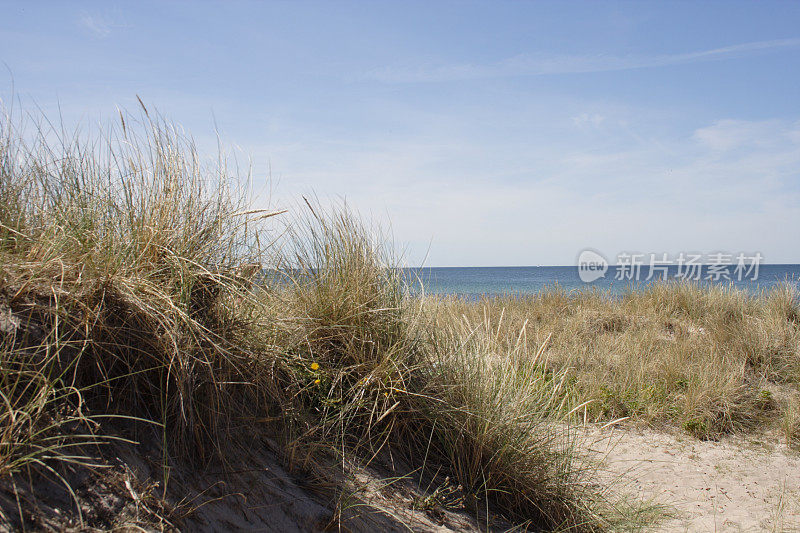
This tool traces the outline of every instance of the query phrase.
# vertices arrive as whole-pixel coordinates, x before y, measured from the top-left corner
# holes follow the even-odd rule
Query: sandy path
[[[629,485],[633,493],[674,507],[674,516],[661,523],[657,529],[666,531],[800,531],[800,454],[789,450],[775,434],[756,438],[729,437],[719,442],[704,442],[685,435],[661,433],[649,430],[621,429],[594,430],[591,434],[590,448],[604,455],[605,475]]]

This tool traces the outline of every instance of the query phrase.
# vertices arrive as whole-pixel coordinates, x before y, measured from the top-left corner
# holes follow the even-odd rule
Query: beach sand
[[[588,436],[590,449],[600,454],[603,459],[603,474],[607,481],[620,483],[640,498],[668,506],[669,517],[655,527],[659,531],[800,531],[800,454],[787,448],[777,434],[730,436],[718,441],[701,441],[682,434],[625,428],[590,430]]]

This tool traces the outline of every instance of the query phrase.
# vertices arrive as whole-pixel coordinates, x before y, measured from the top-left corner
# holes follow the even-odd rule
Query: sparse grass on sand
[[[28,130],[6,115],[0,121],[0,483],[13,494],[21,477],[59,476],[58,464],[87,462],[81,446],[114,438],[105,432],[109,415],[158,424],[166,461],[197,465],[229,458],[242,428],[262,430],[279,444],[286,461],[325,488],[350,461],[365,464],[385,450],[403,456],[412,468],[446,473],[460,487],[466,507],[539,529],[590,531],[619,527],[637,515],[592,481],[592,466],[576,446],[571,421],[629,417],[651,423],[675,423],[705,438],[783,417],[787,436],[798,442],[797,386],[800,375],[797,296],[787,289],[760,295],[682,285],[663,285],[613,301],[599,293],[568,294],[557,290],[535,297],[492,299],[478,302],[410,297],[386,241],[344,209],[326,210],[309,201],[288,213],[254,210],[223,159],[206,164],[189,139],[143,106],[141,115],[125,115],[101,137],[69,136],[42,119]],[[26,521],[23,512],[3,519],[11,524]]]
[[[655,426],[677,426],[702,439],[713,439],[730,432],[782,428],[789,446],[798,446],[798,402],[800,398],[800,312],[797,290],[790,283],[756,294],[721,286],[703,286],[686,282],[664,282],[614,298],[607,293],[588,291],[567,293],[557,287],[536,296],[498,296],[471,303],[452,298],[429,300],[434,330],[441,325],[484,321],[500,340],[502,353],[516,346],[518,333],[523,327],[532,346],[546,346],[537,360],[542,372],[565,373],[564,389],[574,405],[582,405],[573,415],[589,421],[611,421],[623,418]]]

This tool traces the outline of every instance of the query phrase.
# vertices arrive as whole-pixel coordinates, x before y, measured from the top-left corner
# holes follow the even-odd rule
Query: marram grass
[[[488,345],[460,343],[457,330],[428,331],[427,319],[395,273],[392,251],[377,234],[344,209],[326,210],[310,201],[276,218],[278,212],[253,210],[238,182],[230,178],[226,161],[206,165],[188,137],[144,107],[139,115],[125,115],[101,137],[68,136],[42,120],[31,132],[6,115],[0,124],[0,312],[4,314],[0,360],[1,410],[0,474],[6,484],[37,465],[46,468],[60,461],[80,461],[69,450],[104,438],[103,415],[114,415],[157,423],[168,459],[198,464],[225,458],[237,444],[237,428],[259,422],[283,447],[287,461],[328,484],[342,453],[368,461],[384,448],[405,455],[414,466],[449,472],[476,503],[489,502],[494,514],[547,528],[599,529],[605,523],[604,500],[580,481],[586,473],[573,462],[575,451],[546,418],[559,410],[559,387],[523,361],[524,353],[508,353],[515,361],[505,375],[494,362],[460,365],[466,357],[480,357]],[[281,280],[258,276],[260,271],[281,273]]]
[[[488,320],[487,327],[495,330],[505,349],[512,349],[522,325],[535,346],[548,341],[539,361],[546,371],[567,373],[566,388],[573,401],[584,406],[573,414],[582,420],[607,422],[623,418],[641,424],[678,427],[702,438],[716,438],[732,432],[783,428],[787,442],[796,447],[796,406],[800,396],[800,310],[796,288],[788,284],[754,294],[728,287],[675,282],[657,284],[616,298],[601,292],[566,292],[557,288],[535,296],[489,298],[476,303],[453,299],[433,300],[428,304],[439,322],[451,322],[460,316],[462,320]]]
[[[788,439],[797,441],[798,311],[796,296],[789,288],[757,296],[687,285],[664,285],[614,301],[598,293],[570,295],[556,290],[536,297],[493,299],[479,302],[409,297],[388,242],[344,208],[324,209],[319,202],[301,202],[288,212],[255,209],[224,159],[206,164],[188,137],[144,107],[138,115],[125,115],[102,136],[68,135],[41,124],[29,131],[6,115],[0,121],[0,482],[7,484],[31,469],[51,469],[59,461],[81,462],[80,445],[104,440],[105,414],[150,421],[159,427],[168,459],[197,465],[226,458],[237,445],[238,428],[259,426],[279,443],[287,462],[311,475],[321,486],[330,484],[348,457],[366,463],[386,449],[403,456],[414,469],[445,472],[463,491],[467,505],[536,529],[601,530],[619,527],[629,516],[606,490],[593,483],[593,468],[575,444],[575,424],[627,418],[644,423],[677,425],[706,438],[782,420]]]

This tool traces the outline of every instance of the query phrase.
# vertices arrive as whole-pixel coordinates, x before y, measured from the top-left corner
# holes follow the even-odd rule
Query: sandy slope
[[[486,524],[463,510],[445,509],[438,505],[419,507],[413,504],[430,493],[408,478],[400,478],[381,467],[358,470],[356,487],[350,484],[339,515],[328,491],[317,491],[303,476],[287,471],[274,450],[277,446],[269,439],[254,432],[247,448],[239,448],[226,467],[216,464],[198,468],[171,466],[166,499],[162,499],[160,449],[157,440],[146,438],[136,446],[117,442],[104,448],[105,454],[93,456],[92,462],[105,468],[69,467],[61,473],[74,490],[70,494],[59,481],[37,476],[29,481],[20,478],[16,488],[0,484],[0,531],[189,531],[193,532],[240,531],[289,532],[324,531],[420,531],[487,531]],[[491,530],[505,531],[508,525],[492,523]]]
[[[317,531],[425,531],[476,531],[487,530],[475,518],[466,513],[442,509],[430,511],[412,509],[412,500],[424,493],[408,479],[387,483],[387,478],[397,475],[371,469],[358,471],[358,488],[347,491],[347,500],[340,515],[336,515],[329,499],[314,490],[303,479],[287,471],[273,450],[278,447],[267,438],[253,435],[252,445],[235,458],[242,468],[219,471],[180,473],[173,478],[173,490],[196,499],[198,506],[183,520],[182,531],[257,531],[294,532]]]
[[[685,435],[634,429],[591,431],[589,446],[604,457],[605,474],[611,480],[617,479],[643,498],[672,506],[673,516],[659,524],[658,531],[800,531],[800,454],[788,449],[774,433],[756,437],[729,437],[718,442],[700,441]]]
[[[276,445],[263,435],[253,434],[246,448],[240,449],[227,468],[172,468],[169,483],[169,501],[160,501],[154,480],[160,478],[159,445],[151,438],[137,446],[116,444],[111,455],[97,462],[107,462],[110,468],[95,472],[79,469],[69,476],[84,517],[82,527],[71,498],[58,483],[40,481],[37,499],[30,495],[22,504],[26,516],[18,518],[16,496],[0,489],[0,532],[23,528],[48,531],[110,529],[157,531],[169,526],[161,517],[166,516],[186,531],[246,530],[251,531],[309,531],[332,530],[365,531],[486,531],[485,520],[477,520],[463,509],[444,508],[429,497],[442,480],[428,480],[421,486],[410,477],[396,477],[410,469],[398,462],[379,459],[373,467],[355,470],[341,515],[335,514],[330,495],[318,492],[301,476],[287,471],[275,451]],[[719,442],[701,442],[689,435],[625,428],[604,429],[588,428],[583,433],[584,445],[602,458],[601,481],[638,498],[669,506],[670,516],[654,528],[663,531],[800,531],[800,454],[787,449],[776,434],[726,438]],[[493,522],[489,530],[506,530],[510,525]],[[420,500],[435,504],[419,506]]]

